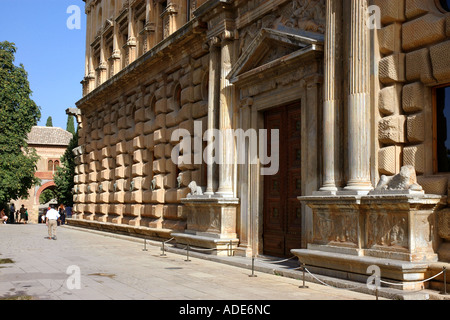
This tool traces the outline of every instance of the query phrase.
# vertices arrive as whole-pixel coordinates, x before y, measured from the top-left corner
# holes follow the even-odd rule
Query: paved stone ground
[[[160,257],[161,248],[150,244],[146,246],[148,251],[143,251],[143,241],[131,241],[117,237],[106,236],[67,226],[58,227],[58,240],[46,240],[47,230],[45,225],[0,225],[0,259],[11,259],[12,263],[0,263],[0,299],[5,299],[26,296],[38,300],[273,300],[375,300],[374,296],[325,286],[307,281],[308,289],[299,289],[302,281],[295,279],[260,272],[256,272],[257,277],[248,277],[251,273],[248,269],[190,256],[190,262],[186,262],[186,256],[168,251],[166,257]],[[80,272],[80,289],[71,288],[76,273],[70,273],[77,268]]]

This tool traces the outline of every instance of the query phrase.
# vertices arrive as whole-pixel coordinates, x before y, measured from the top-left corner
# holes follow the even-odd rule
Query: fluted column
[[[341,1],[327,0],[326,5],[326,19],[325,52],[324,92],[323,115],[323,184],[320,190],[332,192],[337,191],[341,182],[340,149],[340,111],[341,101],[342,65],[341,59],[342,45],[342,5]]]
[[[219,95],[220,75],[220,48],[218,47],[220,44],[220,39],[214,36],[209,43],[209,75],[208,98],[208,144],[213,144],[213,130],[218,129],[217,126],[216,120],[219,107],[218,99]],[[213,162],[213,157],[211,152],[206,153],[208,157],[207,166],[207,187],[205,193],[207,195],[214,195],[214,171],[215,165]]]
[[[220,82],[220,108],[219,129],[221,130],[223,139],[219,167],[219,187],[216,194],[226,197],[234,197],[232,185],[233,178],[234,136],[230,133],[230,129],[232,129],[233,101],[233,88],[227,77],[232,68],[233,48],[233,36],[231,32],[225,31],[222,37],[221,48],[221,59]]]
[[[349,53],[349,84],[348,107],[348,153],[349,179],[345,188],[346,190],[359,191],[368,191],[372,189],[370,177],[370,86],[370,37],[369,30],[366,25],[367,11],[367,0],[351,0],[350,44]]]

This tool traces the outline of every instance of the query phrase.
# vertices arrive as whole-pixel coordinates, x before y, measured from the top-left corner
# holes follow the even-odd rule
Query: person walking
[[[65,208],[63,204],[62,203],[59,207],[58,211],[60,215],[61,219],[61,225],[64,225],[65,223],[65,214],[66,212]]]
[[[60,218],[60,214],[53,207],[49,207],[47,212],[46,215],[46,223],[48,227],[48,238],[46,239],[51,239],[56,240],[56,230],[59,218]]]
[[[23,204],[22,205],[19,212],[20,212],[20,218],[19,222],[25,221],[26,215],[26,209]]]

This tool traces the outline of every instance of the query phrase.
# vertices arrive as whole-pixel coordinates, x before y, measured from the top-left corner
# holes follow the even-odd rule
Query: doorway
[[[277,174],[270,176],[264,176],[263,225],[263,253],[268,255],[282,257],[291,257],[290,249],[299,248],[301,241],[301,229],[302,213],[300,201],[296,198],[301,195],[302,182],[301,177],[301,107],[300,102],[297,103],[271,109],[264,113],[264,123],[265,127],[268,131],[268,154],[271,154],[270,135],[272,129],[278,129],[280,138],[279,145],[279,170]]]

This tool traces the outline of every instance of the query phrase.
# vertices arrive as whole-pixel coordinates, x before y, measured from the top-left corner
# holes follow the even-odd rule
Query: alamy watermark
[[[261,175],[275,175],[279,169],[279,151],[280,137],[278,129],[273,129],[269,131],[265,129],[256,130],[251,128],[246,131],[242,129],[228,129],[224,130],[212,129],[208,129],[202,135],[202,121],[194,121],[194,134],[185,129],[177,129],[172,133],[171,140],[173,142],[181,141],[173,148],[171,155],[172,162],[177,165],[188,164],[201,164],[204,162],[209,165],[216,164],[223,164],[227,165],[240,164],[261,164]],[[270,155],[268,155],[268,136],[270,132]],[[236,156],[230,156],[231,150],[236,150]],[[203,141],[207,142],[206,148],[203,148]],[[228,151],[224,151],[225,144]]]
[[[372,5],[368,7],[368,11],[367,12],[368,16],[366,20],[366,25],[370,30],[377,29],[381,29],[381,10],[379,6],[375,5]]]
[[[72,5],[67,8],[66,13],[70,15],[66,21],[66,25],[69,30],[80,30],[81,28],[81,9],[78,5]]]
[[[66,279],[66,285],[69,290],[77,290],[81,289],[81,271],[79,266],[75,265],[70,265],[66,270],[66,274],[70,276]]]

